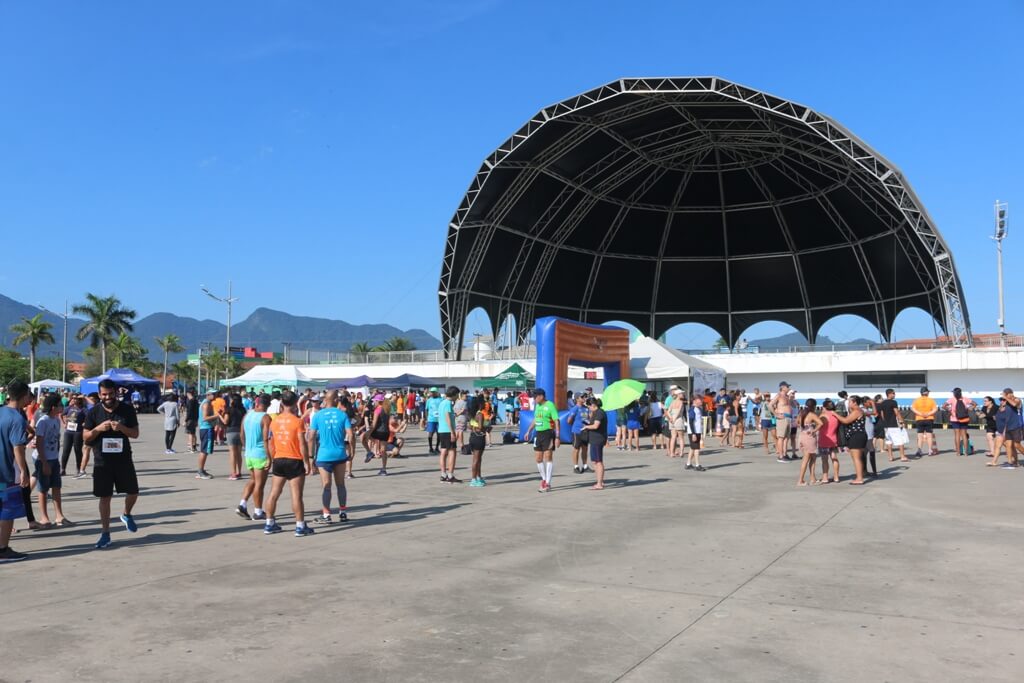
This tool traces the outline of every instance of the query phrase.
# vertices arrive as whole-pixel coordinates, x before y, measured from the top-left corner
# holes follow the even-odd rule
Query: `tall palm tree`
[[[125,367],[145,357],[145,351],[138,339],[123,332],[117,337],[107,341],[107,345],[116,355],[116,367]]]
[[[162,337],[158,337],[154,338],[157,344],[164,354],[162,384],[162,388],[166,388],[167,373],[168,367],[168,357],[170,353],[178,353],[184,350],[179,336],[172,334],[168,334]]]
[[[175,381],[184,385],[188,386],[195,383],[197,371],[195,367],[189,364],[188,360],[183,360],[171,364],[170,368],[175,376]]]
[[[353,354],[356,354],[365,361],[367,354],[371,352],[373,349],[367,342],[363,341],[352,344],[349,351]]]
[[[41,312],[30,318],[22,317],[22,321],[11,326],[9,330],[17,335],[13,341],[13,345],[17,346],[28,341],[30,352],[30,382],[35,382],[36,350],[41,343],[54,344],[54,338],[50,331],[53,327],[51,323],[43,320]]]
[[[132,322],[137,315],[135,311],[124,307],[116,296],[100,297],[87,292],[85,304],[78,304],[73,307],[73,313],[86,316],[87,320],[77,332],[75,337],[80,341],[89,338],[91,347],[99,347],[101,352],[101,367],[103,372],[107,371],[106,354],[107,344],[116,335],[133,331]]]
[[[415,347],[409,339],[397,336],[389,339],[382,345],[382,349],[388,351],[411,351],[415,349]]]
[[[207,381],[211,386],[216,383],[220,374],[224,371],[226,363],[226,359],[223,352],[218,348],[212,348],[211,350],[203,354],[201,362],[207,375]]]

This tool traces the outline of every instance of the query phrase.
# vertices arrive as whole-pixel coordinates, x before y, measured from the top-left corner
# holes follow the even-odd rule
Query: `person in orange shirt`
[[[292,508],[296,523],[295,536],[300,537],[313,534],[313,529],[309,527],[304,518],[303,494],[305,477],[314,473],[309,457],[307,441],[305,437],[306,425],[297,413],[298,396],[293,391],[287,390],[281,393],[282,411],[270,425],[270,437],[267,441],[271,463],[272,485],[266,509],[267,521],[264,527],[264,534],[273,534],[282,530],[274,518],[277,502],[287,481],[292,499]]]
[[[921,387],[920,396],[912,402],[911,410],[914,415],[917,434],[917,448],[916,457],[922,457],[922,446],[926,453],[930,455],[937,455],[937,450],[934,445],[934,418],[938,410],[937,404],[929,395],[928,387]]]
[[[393,405],[393,413],[401,422],[405,422],[405,399],[404,394],[399,391],[394,394]]]
[[[224,425],[223,421],[219,419],[213,422],[214,435],[214,439],[217,444],[222,444],[226,443]],[[226,401],[220,393],[217,393],[212,403],[214,414],[219,417],[226,414]]]

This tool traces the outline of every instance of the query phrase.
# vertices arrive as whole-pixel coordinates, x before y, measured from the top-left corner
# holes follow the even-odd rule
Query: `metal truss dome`
[[[790,323],[813,343],[822,325],[838,314],[856,314],[872,322],[887,340],[899,311],[913,306],[928,311],[957,345],[970,345],[969,318],[950,250],[899,170],[838,123],[806,107],[716,77],[621,79],[541,110],[484,160],[449,225],[439,289],[443,341],[449,357],[461,355],[467,312],[479,306],[488,313],[495,332],[512,315],[522,342],[538,317],[556,315],[593,323],[622,320],[655,337],[681,322],[708,324],[732,345],[749,325],[770,320]]]

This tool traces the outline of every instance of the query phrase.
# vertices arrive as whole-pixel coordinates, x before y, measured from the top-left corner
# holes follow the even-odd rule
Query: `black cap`
[[[929,393],[929,389],[926,387],[921,387],[920,392],[921,395],[925,395]]]

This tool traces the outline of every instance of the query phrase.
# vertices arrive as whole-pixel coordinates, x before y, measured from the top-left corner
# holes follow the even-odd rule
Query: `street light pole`
[[[227,324],[226,333],[225,360],[230,356],[230,342],[232,319],[232,306],[234,302],[238,301],[238,297],[232,297],[232,283],[229,279],[228,284],[228,292],[226,297],[220,297],[214,294],[204,285],[200,285],[201,290],[209,297],[219,302],[226,303],[227,307]],[[227,376],[227,372],[225,368],[225,377]]]
[[[1008,229],[1008,203],[996,200],[994,208],[995,232],[992,238],[997,243],[997,270],[999,315],[998,322],[1001,343],[1005,344],[1006,339],[1005,320],[1003,274],[1002,241],[1006,237]]]
[[[37,307],[47,313],[63,318],[62,360],[62,376],[61,381],[66,383],[67,367],[67,356],[68,320],[69,316],[68,311],[68,302],[66,299],[63,315],[51,311],[41,304],[37,304]]]

